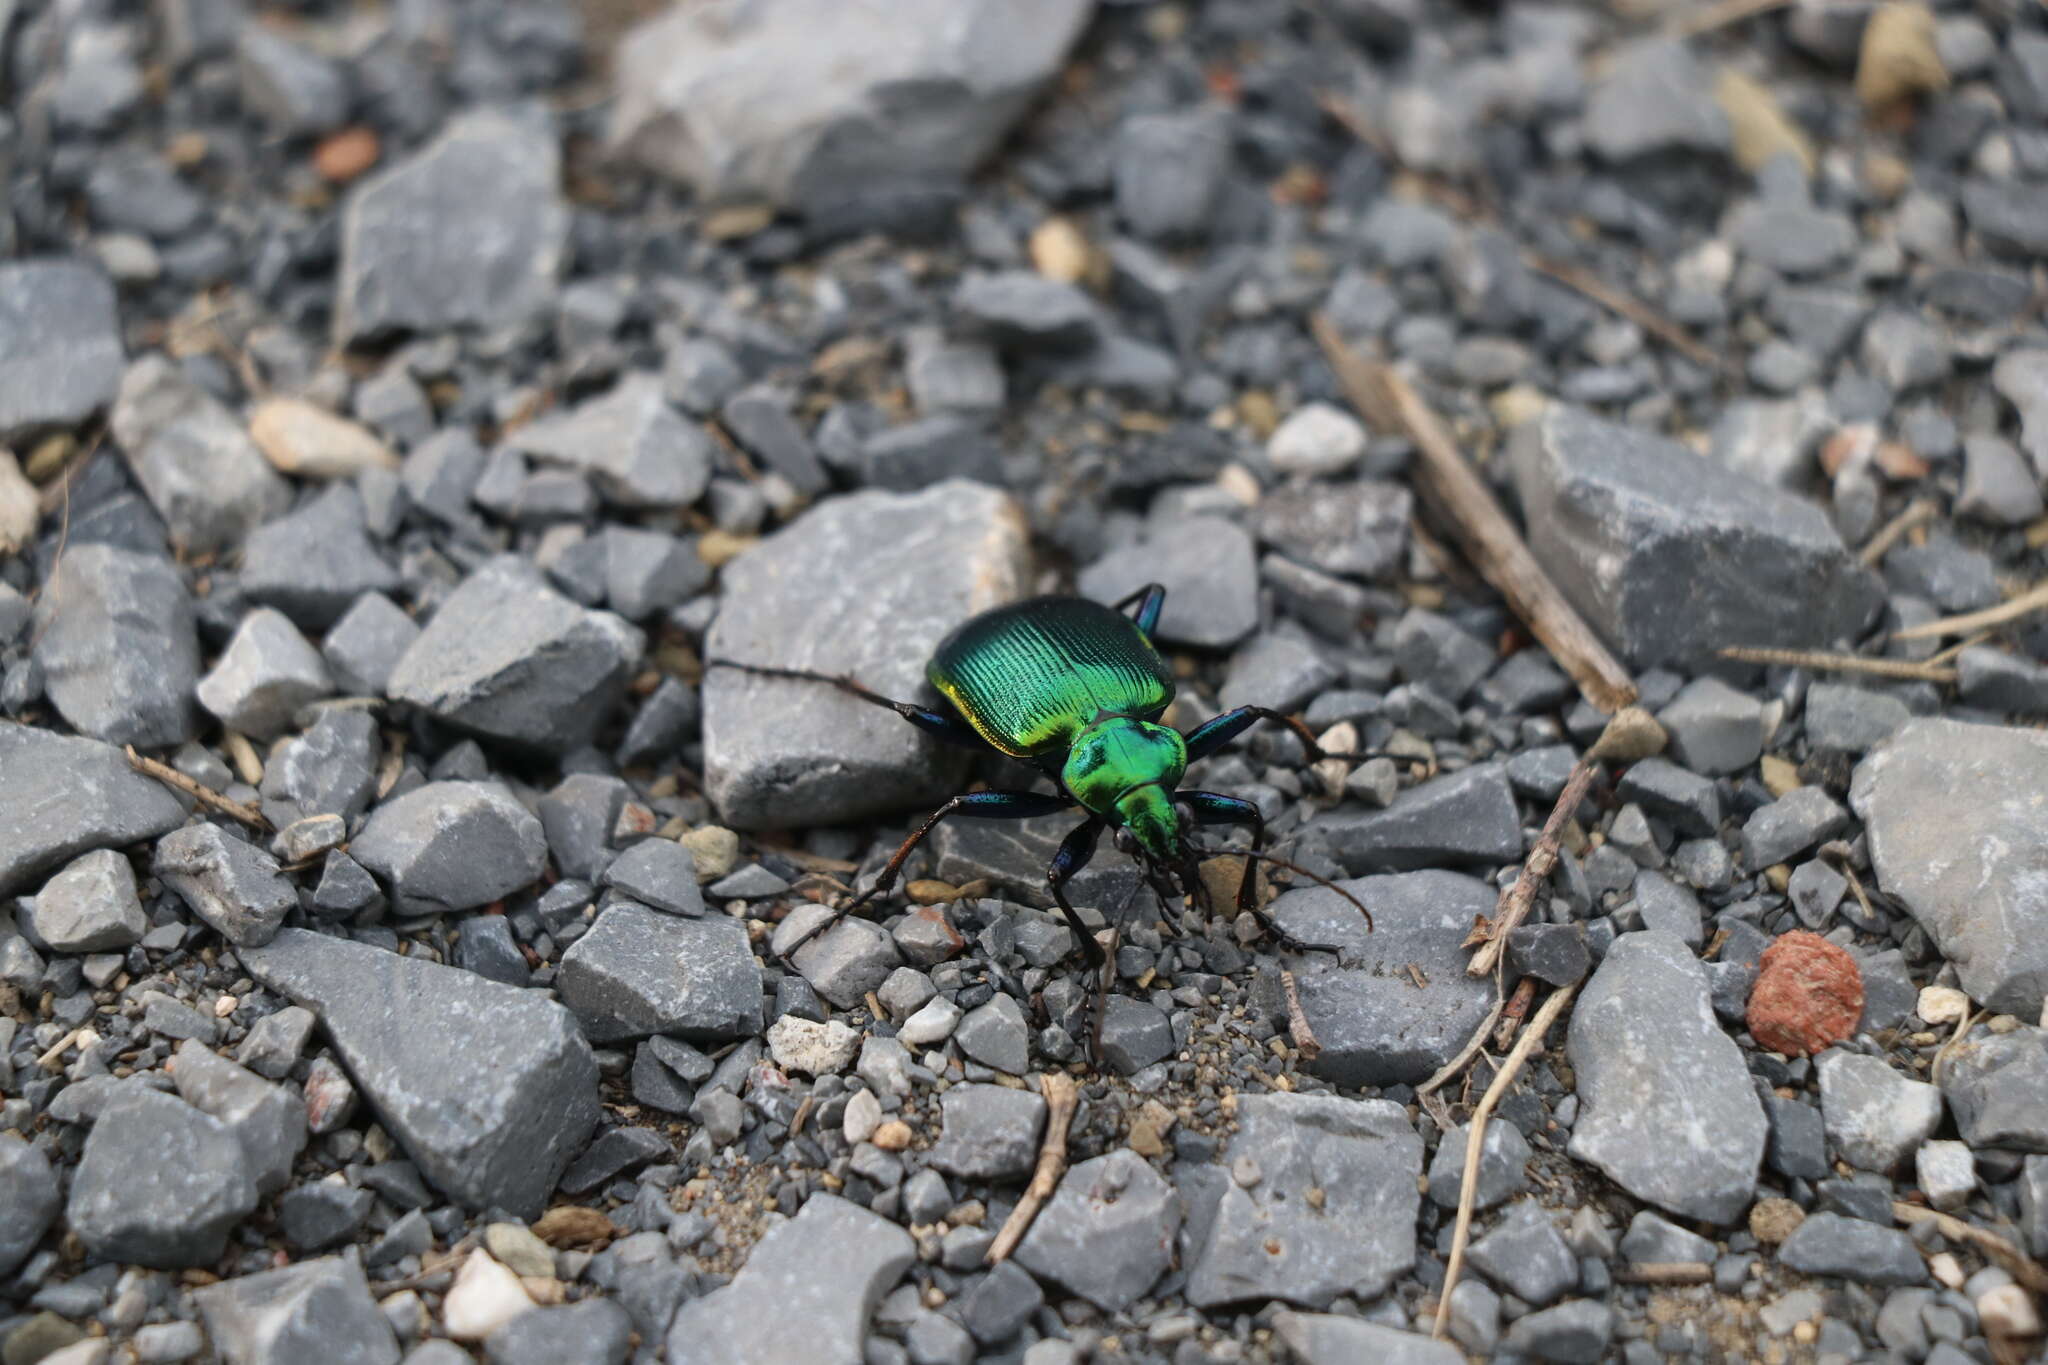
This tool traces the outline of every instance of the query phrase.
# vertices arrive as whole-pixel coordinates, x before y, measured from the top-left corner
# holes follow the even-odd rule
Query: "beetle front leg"
[[[1252,830],[1252,850],[1254,854],[1263,850],[1266,832],[1263,817],[1255,804],[1242,799],[1204,791],[1189,790],[1176,793],[1176,800],[1189,806],[1198,824],[1245,824]],[[1256,904],[1255,857],[1246,857],[1237,897],[1237,912],[1250,914],[1279,946],[1295,952],[1318,951],[1339,953],[1337,946],[1307,943],[1288,932],[1261,907]]]
[[[1270,720],[1286,726],[1298,737],[1304,748],[1307,762],[1314,763],[1327,759],[1362,760],[1383,757],[1399,762],[1426,763],[1420,756],[1377,752],[1351,752],[1333,753],[1323,750],[1308,727],[1299,719],[1265,707],[1248,705],[1235,708],[1208,721],[1185,735],[1188,762],[1210,756],[1260,720]]]
[[[1038,793],[1000,790],[968,793],[951,798],[924,821],[897,849],[873,885],[803,934],[777,956],[793,968],[793,956],[804,945],[894,886],[903,866],[913,849],[947,817],[957,815],[970,818],[1027,819],[1059,812],[1073,804],[1067,797]]]
[[[1065,887],[1068,880],[1087,866],[1095,852],[1104,823],[1100,817],[1091,817],[1064,839],[1048,868],[1047,883],[1058,907],[1078,942],[1088,968],[1096,980],[1087,1046],[1090,1065],[1099,1069],[1101,1033],[1109,981],[1108,958],[1067,898]]]

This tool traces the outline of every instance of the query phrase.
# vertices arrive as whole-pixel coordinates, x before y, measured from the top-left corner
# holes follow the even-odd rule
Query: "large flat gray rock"
[[[68,737],[14,722],[0,722],[0,789],[7,797],[0,805],[0,896],[30,888],[38,877],[93,849],[122,847],[166,833],[184,822],[187,810],[168,787],[134,770],[120,750],[94,740]]]
[[[1351,805],[1317,818],[1316,827],[1327,836],[1333,853],[1348,870],[1357,873],[1427,868],[1444,864],[1504,864],[1518,860],[1522,852],[1521,822],[1505,764],[1485,763],[1430,779],[1400,792],[1389,806],[1379,811]]]
[[[1725,1225],[1741,1217],[1750,1206],[1768,1127],[1740,1051],[1715,1019],[1705,972],[1681,939],[1666,931],[1625,934],[1614,943],[1573,1008],[1567,1043],[1581,1107],[1568,1150],[1572,1157],[1597,1167],[1630,1193],[1675,1215]]]
[[[1186,1298],[1199,1308],[1276,1299],[1321,1310],[1341,1293],[1368,1302],[1415,1262],[1414,1225],[1419,1206],[1424,1147],[1401,1107],[1389,1101],[1274,1093],[1240,1098],[1238,1127],[1223,1162],[1231,1170],[1247,1162],[1260,1173],[1255,1184],[1224,1184],[1205,1236],[1190,1261]],[[1312,1203],[1310,1190],[1321,1190],[1321,1204]]]
[[[336,316],[336,338],[343,343],[398,332],[497,327],[521,323],[552,303],[566,255],[570,214],[560,190],[560,148],[556,137],[544,124],[495,109],[479,109],[455,118],[426,148],[360,182],[344,210]]]
[[[264,948],[238,950],[243,965],[256,980],[314,1011],[358,1088],[427,1179],[470,1210],[502,1207],[525,1218],[537,1216],[564,1168],[589,1136],[598,1119],[597,1070],[590,1048],[568,1011],[539,993],[499,984],[475,974],[304,930],[286,929]]]
[[[104,544],[71,546],[57,561],[35,610],[35,658],[44,673],[46,693],[64,719],[80,733],[117,745],[161,748],[180,744],[197,734],[198,718],[192,695],[199,676],[199,645],[193,602],[175,565],[169,560]]]
[[[814,1194],[795,1217],[772,1228],[755,1246],[731,1284],[685,1304],[670,1326],[666,1342],[669,1365],[725,1365],[734,1361],[802,1361],[809,1365],[861,1365],[869,1315],[916,1257],[911,1235],[891,1222],[836,1195]]]
[[[1181,1218],[1179,1193],[1141,1157],[1126,1147],[1070,1168],[1016,1250],[1016,1260],[1034,1275],[1111,1312],[1122,1312],[1146,1294],[1171,1265]]]
[[[468,576],[442,604],[398,662],[386,687],[390,697],[419,707],[459,730],[523,748],[558,754],[590,742],[613,711],[646,646],[643,633],[612,613],[588,610],[553,589],[524,561],[508,555],[487,562]]]
[[[693,188],[705,199],[776,204],[846,228],[897,223],[909,209],[957,194],[965,175],[990,154],[1061,63],[1094,9],[1090,0],[783,0],[677,5],[629,33],[619,46],[610,142],[636,162]]]
[[[1850,554],[1819,507],[1692,453],[1676,442],[1600,420],[1558,403],[1516,432],[1509,453],[1532,552],[1590,624],[1632,664],[1642,667],[1702,660],[1727,645],[1818,647],[1858,633],[1884,600],[1880,582]]]
[[[426,784],[375,808],[350,847],[351,856],[385,882],[400,914],[432,914],[483,906],[534,883],[546,865],[547,845],[541,821],[504,790],[488,783],[447,781]]]
[[[724,603],[706,639],[706,658],[852,675],[873,690],[898,699],[938,700],[925,681],[925,665],[942,636],[969,616],[1021,596],[1027,581],[1029,554],[1023,515],[1009,496],[985,485],[950,480],[912,494],[864,492],[826,502],[729,563],[723,571]],[[711,667],[702,686],[706,787],[727,825],[741,829],[789,828],[847,821],[936,801],[955,791],[963,752],[926,737],[896,715],[815,682],[763,678]]]
[[[1975,725],[1935,718],[1912,720],[1858,765],[1851,784],[1850,803],[1865,822],[1873,864],[1884,891],[1898,898],[1958,970],[1960,985],[1980,1006],[2036,1018],[2048,988],[2048,770],[2048,733],[2023,728]]]
[[[233,1225],[254,1211],[260,1197],[243,1148],[229,1126],[177,1098],[139,1085],[126,1085],[93,1124],[69,1190],[65,1221],[95,1257],[168,1269],[204,1265],[220,1258]]]
[[[508,439],[511,447],[542,460],[565,465],[587,474],[606,500],[620,507],[668,509],[689,506],[702,494],[710,477],[714,446],[701,427],[678,414],[665,400],[659,375],[641,374],[622,379],[612,390],[563,413],[555,414],[522,427]]]
[[[1339,883],[1369,908],[1375,928],[1370,932],[1359,910],[1335,893],[1317,886],[1286,892],[1268,910],[1281,927],[1305,943],[1337,947],[1338,956],[1320,952],[1287,955],[1286,964],[1295,973],[1301,1005],[1322,1050],[1308,1068],[1344,1087],[1412,1083],[1425,1079],[1453,1057],[1492,1008],[1492,981],[1466,975],[1467,953],[1458,947],[1478,915],[1492,915],[1498,901],[1494,889],[1478,879],[1438,869],[1366,878]],[[1406,968],[1413,963],[1428,984],[1418,985]]]

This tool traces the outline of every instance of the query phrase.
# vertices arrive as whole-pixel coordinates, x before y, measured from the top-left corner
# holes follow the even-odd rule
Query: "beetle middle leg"
[[[967,793],[953,797],[935,811],[901,843],[873,885],[807,931],[778,955],[793,966],[794,955],[801,947],[867,903],[892,889],[909,855],[919,843],[949,816],[995,819],[1029,819],[1067,809],[1072,803],[1067,796],[1030,792],[996,790]]]
[[[1089,1064],[1100,1068],[1101,1035],[1110,975],[1107,956],[1068,899],[1065,888],[1067,881],[1085,867],[1093,857],[1105,822],[1099,817],[1092,817],[1067,835],[1057,851],[1047,871],[1047,884],[1064,918],[1077,939],[1088,969],[1095,978],[1088,1043]]]
[[[1254,854],[1263,849],[1266,835],[1264,819],[1257,806],[1249,801],[1216,793],[1196,790],[1184,790],[1176,794],[1176,800],[1187,805],[1193,813],[1198,824],[1241,824],[1249,826],[1252,832],[1252,849]],[[1255,858],[1246,858],[1237,896],[1238,913],[1249,913],[1279,946],[1294,952],[1317,951],[1339,953],[1337,945],[1307,943],[1288,932],[1256,902]]]

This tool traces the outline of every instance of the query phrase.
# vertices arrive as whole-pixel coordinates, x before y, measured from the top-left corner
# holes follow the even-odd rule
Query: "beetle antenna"
[[[1314,871],[1285,859],[1264,852],[1245,849],[1198,849],[1203,856],[1246,857],[1281,867],[1305,877],[1338,894],[1357,908],[1365,918],[1370,932],[1375,930],[1374,919],[1369,909],[1354,895],[1336,883]]]

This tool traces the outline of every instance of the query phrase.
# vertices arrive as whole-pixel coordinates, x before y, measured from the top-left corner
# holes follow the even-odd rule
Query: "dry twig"
[[[2002,625],[2037,611],[2048,609],[2048,583],[2043,583],[1997,606],[1907,627],[1892,633],[1892,640],[1911,640],[1973,634],[1978,631]]]
[[[1503,954],[1506,936],[1528,915],[1540,886],[1557,864],[1563,829],[1586,795],[1598,766],[1583,758],[1575,766],[1521,872],[1514,886],[1502,896],[1486,942],[1480,947],[1466,967],[1468,975],[1478,976],[1493,971]]]
[[[1619,1268],[1612,1272],[1612,1279],[1619,1283],[1650,1285],[1677,1286],[1709,1283],[1712,1278],[1712,1266],[1699,1262],[1645,1262]]]
[[[1975,1246],[2010,1273],[2020,1285],[2036,1295],[2048,1295],[2048,1270],[2030,1257],[2012,1241],[1988,1230],[1974,1226],[1950,1215],[1922,1206],[1896,1200],[1892,1206],[1895,1216],[1906,1223],[1931,1222],[1949,1240]]]
[[[1631,678],[1543,570],[1491,492],[1465,459],[1443,422],[1395,371],[1355,353],[1343,340],[1328,316],[1318,313],[1312,322],[1315,334],[1350,403],[1377,425],[1406,432],[1419,454],[1418,486],[1446,516],[1466,556],[1573,678],[1591,705],[1609,715],[1636,700],[1637,692]]]
[[[1524,261],[1531,269],[1554,279],[1629,321],[1664,342],[1709,373],[1718,372],[1722,363],[1718,356],[1677,324],[1626,292],[1614,287],[1578,266],[1531,252],[1524,252]]]
[[[1930,499],[1916,499],[1870,538],[1858,553],[1859,561],[1866,566],[1874,566],[1912,529],[1933,519],[1939,510],[1938,505]]]
[[[1065,1169],[1068,1132],[1078,1101],[1078,1090],[1072,1079],[1062,1072],[1042,1072],[1039,1089],[1048,1106],[1047,1125],[1036,1168],[1028,1187],[985,1254],[985,1263],[993,1265],[1009,1257],[1029,1229],[1045,1202],[1052,1196]]]
[[[1303,1010],[1299,996],[1296,975],[1290,970],[1283,970],[1281,975],[1289,1027],[1290,1039],[1304,1060],[1312,1060],[1320,1054],[1320,1043],[1315,1037]]]
[[[1487,1121],[1531,1053],[1540,1046],[1544,1036],[1577,991],[1576,985],[1558,988],[1545,1002],[1505,1060],[1476,1107],[1467,1128],[1465,1159],[1450,1256],[1439,1296],[1433,1335],[1440,1340],[1446,1335],[1452,1293],[1462,1270],[1479,1183],[1479,1166]]]
[[[1526,1015],[1534,996],[1537,980],[1532,976],[1525,976],[1518,984],[1506,1004],[1497,1030],[1493,1039],[1493,1046],[1497,1051],[1509,1046]]]
[[[1506,1000],[1497,991],[1495,1002],[1488,1016],[1473,1033],[1458,1053],[1433,1075],[1417,1087],[1418,1096],[1427,1097],[1454,1078],[1477,1057],[1504,1011]]]
[[[1743,662],[1803,668],[1819,671],[1847,672],[1952,685],[1958,677],[1955,669],[1925,662],[1890,658],[1875,658],[1822,651],[1734,646],[1718,650],[1720,657]]]
[[[256,807],[231,800],[159,761],[141,755],[130,744],[125,750],[127,758],[134,768],[192,797],[201,804],[262,832],[270,832],[270,824]]]

